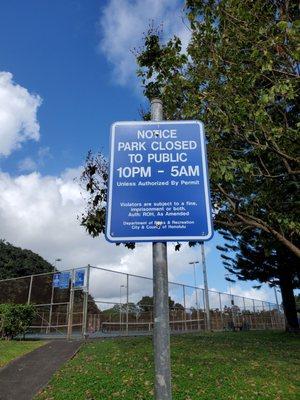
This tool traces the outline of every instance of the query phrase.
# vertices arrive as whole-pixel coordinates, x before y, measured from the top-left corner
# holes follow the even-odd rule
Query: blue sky
[[[0,36],[1,70],[11,72],[16,82],[34,93],[38,93],[43,98],[43,103],[38,112],[38,118],[41,128],[41,138],[38,143],[32,142],[25,143],[21,150],[1,162],[2,167],[15,173],[18,160],[25,156],[36,157],[39,147],[50,147],[52,156],[41,169],[42,173],[59,174],[66,166],[75,167],[82,163],[85,155],[89,149],[97,150],[101,147],[107,153],[109,127],[112,121],[139,118],[137,110],[141,101],[127,87],[112,85],[111,67],[105,57],[101,55],[98,48],[101,37],[99,22],[101,7],[106,2],[94,1],[55,1],[47,2],[38,0],[25,2],[14,1],[4,1],[0,18]]]
[[[51,262],[61,256],[63,267],[92,264],[151,276],[151,253],[148,245],[141,245],[134,254],[104,242],[104,238],[92,240],[79,225],[76,218],[84,207],[83,198],[73,178],[79,174],[88,150],[108,152],[109,134],[110,125],[115,121],[140,119],[139,108],[147,106],[135,74],[136,67],[131,50],[140,43],[140,38],[152,19],[158,24],[163,22],[166,37],[175,33],[181,37],[185,46],[190,35],[182,21],[182,2],[178,0],[54,0],[50,1],[32,0],[3,0],[1,4],[0,25],[0,72],[3,78],[2,104],[5,118],[1,118],[1,91],[0,96],[0,236],[17,245],[37,251]],[[180,256],[170,253],[170,273],[172,279],[189,283],[193,282],[193,274],[187,262],[200,258],[200,249],[185,249]],[[207,258],[209,286],[221,290],[227,290],[220,258],[215,246],[220,242],[220,237],[216,235],[207,245]],[[238,283],[236,293],[273,300],[273,291],[266,288],[259,292],[251,290],[252,283]],[[27,124],[31,128],[30,133],[24,136]],[[201,275],[198,271],[197,280],[202,283]],[[143,262],[146,252],[149,262]],[[6,149],[1,152],[1,143]],[[22,107],[17,105],[21,98]]]

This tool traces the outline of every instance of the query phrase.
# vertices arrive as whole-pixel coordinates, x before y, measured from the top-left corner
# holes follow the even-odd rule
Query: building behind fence
[[[151,278],[119,272],[97,267],[88,266],[80,269],[85,271],[84,287],[77,288],[72,284],[76,269],[70,270],[71,281],[68,288],[62,289],[53,286],[53,273],[47,273],[17,278],[8,279],[0,281],[0,303],[22,303],[33,304],[36,309],[36,316],[27,336],[41,337],[45,336],[58,337],[64,336],[71,337],[82,336],[97,337],[124,334],[140,334],[151,333],[153,329],[153,300],[152,293],[153,283]],[[209,304],[205,304],[205,296],[204,289],[184,284],[169,282],[169,292],[170,300],[169,315],[171,332],[183,332],[213,330],[215,331],[228,330],[284,329],[285,323],[283,312],[279,305],[270,302],[209,290]]]

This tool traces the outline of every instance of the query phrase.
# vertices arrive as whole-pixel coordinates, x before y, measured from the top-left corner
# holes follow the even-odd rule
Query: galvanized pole
[[[199,331],[200,329],[200,321],[199,310],[198,295],[197,290],[196,273],[196,268],[195,264],[197,264],[200,262],[198,261],[193,261],[188,263],[193,265],[194,273],[194,282],[196,298],[196,302],[197,314],[196,312],[198,322],[197,323]]]
[[[121,328],[122,326],[122,302],[121,293],[122,287],[125,287],[125,285],[120,285],[120,294],[119,309],[119,329],[121,334],[122,328]]]
[[[275,285],[274,288],[275,297],[276,301],[277,309],[279,312],[279,305],[277,293],[277,289]]]
[[[31,275],[30,280],[30,282],[28,294],[27,304],[29,305],[30,303],[31,297],[32,287],[33,279],[33,275]]]
[[[74,269],[72,270],[71,279],[70,293],[69,304],[68,325],[67,330],[67,339],[70,340],[72,336],[73,324],[73,319],[74,301],[74,281],[75,273]]]
[[[255,314],[256,311],[254,299],[252,299],[253,307],[253,311]]]
[[[223,313],[223,310],[221,298],[221,294],[219,291],[219,301],[220,307],[221,319],[222,329],[224,329]]]
[[[48,326],[46,332],[47,334],[49,329],[51,330],[52,318],[53,307],[54,295],[54,290],[53,279],[54,275],[56,272],[56,263],[61,261],[60,257],[59,259],[58,257],[56,260],[55,258],[53,271],[52,278],[52,284],[51,297],[50,308],[49,317]]]
[[[208,287],[207,276],[206,266],[205,253],[204,244],[202,241],[201,246],[202,265],[203,267],[203,276],[205,295],[205,305],[207,320],[207,329],[210,330],[211,330],[210,312],[209,297]]]
[[[128,305],[129,301],[129,276],[127,273],[126,280],[126,335],[128,335],[128,327],[129,311],[129,303]]]
[[[90,271],[90,266],[89,264],[86,268],[87,273],[86,278],[86,284],[84,292],[83,317],[82,333],[84,338],[86,337],[87,333],[87,324],[88,306],[89,287]]]
[[[184,314],[184,327],[185,331],[187,330],[186,317],[186,300],[185,289],[185,285],[181,285],[183,286],[183,298]]]
[[[52,274],[52,278],[51,285],[52,283],[51,296],[50,305],[49,318],[48,325],[46,331],[47,334],[50,329],[51,331],[52,317],[53,304],[54,296],[54,288],[53,281],[54,273]],[[54,268],[55,270],[55,267]]]
[[[154,331],[153,335],[154,353],[155,379],[155,400],[172,400],[171,385],[170,348],[169,315],[168,282],[167,247],[166,242],[153,242],[153,286],[154,308]],[[151,102],[151,119],[158,122],[163,119],[163,107],[161,99],[153,99]]]

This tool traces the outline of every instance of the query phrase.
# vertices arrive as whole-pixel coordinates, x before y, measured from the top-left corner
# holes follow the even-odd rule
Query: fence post
[[[198,291],[197,287],[195,288],[196,294],[196,298],[197,314],[197,323],[198,331],[200,331],[200,320],[199,305],[198,298],[197,289]]]
[[[129,313],[129,282],[129,274],[127,274],[126,277],[126,335],[128,335],[128,329]]]
[[[28,294],[27,304],[29,305],[30,303],[31,297],[32,287],[33,279],[33,275],[31,275],[30,280],[30,282]]]
[[[203,310],[205,314],[204,317],[204,329],[205,331],[208,330],[207,322],[207,318],[205,318],[206,314],[205,296],[205,292],[203,288],[202,290],[203,304]]]
[[[69,309],[68,322],[67,335],[67,339],[70,340],[72,335],[73,319],[73,315],[74,297],[74,285],[73,287],[74,279],[74,269],[72,270],[71,279],[70,293],[69,304]]]
[[[183,295],[184,311],[184,321],[185,331],[187,330],[186,317],[186,302],[185,289],[185,285],[181,285],[183,286]]]
[[[54,291],[53,279],[54,273],[51,276],[51,296],[50,305],[49,318],[48,325],[46,329],[46,333],[50,332],[49,331],[49,329],[51,334],[52,315],[53,309]]]
[[[208,285],[207,278],[206,262],[205,257],[205,253],[204,242],[203,242],[200,244],[201,248],[202,264],[203,268],[203,279],[204,283],[205,299],[205,306],[207,322],[207,329],[210,330],[211,330],[210,312],[209,297]]]
[[[82,328],[82,332],[83,338],[85,338],[87,334],[87,323],[88,305],[89,288],[90,270],[90,266],[89,264],[86,268],[87,273],[86,278],[86,286],[84,291],[83,308],[83,315]]]
[[[221,294],[219,291],[219,302],[220,308],[221,318],[222,330],[224,330],[224,324],[223,315],[223,311],[221,299]]]

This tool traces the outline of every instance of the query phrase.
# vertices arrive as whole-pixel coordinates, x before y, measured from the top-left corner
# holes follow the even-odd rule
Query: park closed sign
[[[209,240],[212,236],[212,227],[204,127],[200,121],[172,121],[150,122],[144,122],[115,122],[111,128],[110,160],[106,234],[107,239],[112,242],[165,241],[202,241]]]

